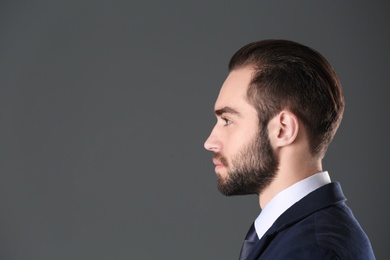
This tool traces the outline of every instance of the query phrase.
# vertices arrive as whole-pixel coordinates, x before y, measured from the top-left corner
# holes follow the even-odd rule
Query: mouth
[[[213,159],[213,163],[215,166],[215,171],[219,170],[220,169],[225,167],[223,163],[217,160]]]
[[[223,167],[223,164],[219,161],[215,159],[211,160],[213,161],[213,164],[217,166],[222,165]]]

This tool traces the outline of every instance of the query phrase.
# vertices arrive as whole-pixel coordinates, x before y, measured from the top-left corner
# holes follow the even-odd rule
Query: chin
[[[228,175],[229,175],[227,170],[224,166],[223,168],[216,170],[215,172],[218,178],[219,179],[224,182],[226,182],[227,181],[229,177]]]

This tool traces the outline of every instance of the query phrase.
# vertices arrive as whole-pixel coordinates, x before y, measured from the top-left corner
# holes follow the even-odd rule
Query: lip
[[[216,172],[221,169],[225,167],[221,164],[220,164],[215,166],[215,170]]]
[[[215,164],[217,166],[223,166],[223,164],[222,163],[218,161],[213,159],[213,164]]]
[[[222,163],[218,161],[213,159],[213,162],[215,166],[215,171],[217,171],[225,167]]]

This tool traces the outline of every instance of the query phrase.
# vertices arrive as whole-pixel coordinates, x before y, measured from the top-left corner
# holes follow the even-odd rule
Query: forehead
[[[253,107],[248,103],[247,98],[247,91],[254,72],[254,69],[250,67],[244,67],[231,71],[222,86],[217,100],[215,106],[216,110],[221,108],[226,107],[238,108],[242,106],[248,106]]]

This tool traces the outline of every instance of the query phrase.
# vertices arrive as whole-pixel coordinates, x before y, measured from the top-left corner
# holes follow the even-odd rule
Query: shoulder
[[[288,223],[281,229],[272,235],[272,239],[270,239],[267,247],[259,259],[375,259],[373,255],[371,247],[367,237],[354,217],[348,207],[344,203],[325,208],[307,216],[299,221],[292,223]]]
[[[316,241],[319,247],[332,251],[341,259],[375,259],[369,239],[354,216],[351,210],[347,207],[345,203],[342,203],[317,212],[311,217],[314,222]]]

